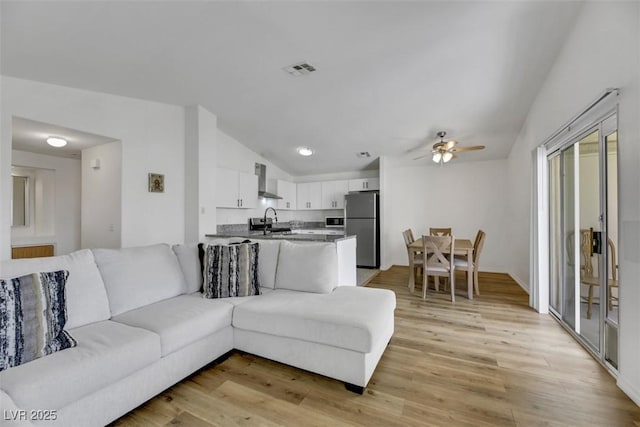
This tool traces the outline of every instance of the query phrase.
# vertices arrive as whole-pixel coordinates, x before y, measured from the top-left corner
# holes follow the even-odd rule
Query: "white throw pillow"
[[[120,249],[94,249],[93,252],[99,269],[102,275],[106,288],[112,315],[114,316],[130,310],[179,295],[187,292],[187,285],[176,255],[166,243],[148,246]]]
[[[65,328],[71,329],[88,324],[109,319],[111,315],[104,283],[91,251],[85,248],[67,255],[41,258],[21,259],[0,262],[0,277],[16,277],[35,272],[65,270],[69,271],[69,276],[66,283],[66,299],[68,319]]]
[[[198,246],[197,242],[192,244],[185,244],[173,245],[172,248],[178,259],[181,268],[184,275],[187,288],[187,293],[193,293],[201,290],[203,280],[200,260],[198,254]]]
[[[258,242],[260,247],[259,251],[258,268],[260,284],[262,287],[275,288],[276,277],[276,273],[281,242],[276,240],[255,239],[251,242]]]
[[[181,268],[185,278],[187,289],[187,293],[201,292],[203,283],[202,266],[199,254],[198,243],[193,243],[189,244],[181,244],[173,245],[172,248],[178,259]],[[224,245],[228,244],[228,239],[208,239],[206,243],[209,244],[219,244]]]
[[[335,243],[294,243],[287,241],[281,241],[275,284],[276,289],[287,289],[306,292],[321,293],[330,293],[337,285],[337,256]]]

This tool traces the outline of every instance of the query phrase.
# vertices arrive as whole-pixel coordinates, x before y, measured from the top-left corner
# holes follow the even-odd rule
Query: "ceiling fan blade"
[[[447,141],[444,145],[444,149],[446,150],[450,150],[454,148],[457,143],[457,141],[451,140],[449,141]]]
[[[456,147],[451,150],[451,151],[456,152],[461,152],[470,151],[481,150],[485,148],[485,146],[481,145],[477,145],[479,146],[460,147]]]

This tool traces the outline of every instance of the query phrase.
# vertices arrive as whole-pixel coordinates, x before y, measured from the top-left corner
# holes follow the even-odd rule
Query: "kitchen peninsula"
[[[356,251],[357,241],[355,236],[334,235],[320,234],[292,234],[270,233],[265,235],[262,231],[258,232],[254,231],[241,233],[228,232],[226,233],[206,234],[205,237],[212,242],[221,241],[232,243],[242,241],[245,239],[249,239],[253,241],[268,240],[285,240],[303,243],[316,244],[325,243],[335,245],[338,264],[338,282],[339,286],[357,286]]]

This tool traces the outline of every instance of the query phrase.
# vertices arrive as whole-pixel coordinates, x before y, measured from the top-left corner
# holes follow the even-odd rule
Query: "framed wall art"
[[[164,191],[164,174],[148,173],[148,192],[163,193]]]

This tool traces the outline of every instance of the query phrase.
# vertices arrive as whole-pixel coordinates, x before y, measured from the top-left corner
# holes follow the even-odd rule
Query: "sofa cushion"
[[[248,296],[260,294],[260,286],[258,272],[259,243],[241,243],[226,245],[205,245],[204,249],[203,272],[203,297],[208,298],[219,298]]]
[[[281,241],[276,276],[275,288],[318,293],[330,293],[337,285],[337,256],[335,243],[294,243],[287,241]]]
[[[160,337],[152,332],[111,321],[104,321],[80,327],[70,331],[78,342],[77,346],[4,371],[0,373],[0,382],[3,388],[20,408],[59,409],[127,376],[160,359]]]
[[[202,278],[202,263],[198,251],[198,243],[193,243],[189,244],[181,244],[173,245],[172,248],[178,259],[181,268],[184,275],[187,288],[187,293],[197,292],[201,291],[203,281]],[[213,244],[228,244],[228,239],[209,239],[206,243]]]
[[[244,303],[252,299],[257,298],[264,294],[269,293],[275,291],[270,288],[260,287],[260,295],[256,295],[243,297],[233,297],[225,298],[221,301],[223,301],[234,306]],[[189,296],[201,299],[203,298],[203,295],[200,291],[195,293],[189,294]],[[208,299],[206,300],[212,300]]]
[[[186,289],[187,294],[200,291],[202,286],[202,272],[200,260],[198,256],[198,246],[196,242],[192,244],[185,244],[173,245],[172,249],[176,255],[185,279]]]
[[[339,347],[366,353],[372,350],[379,336],[393,325],[393,314],[395,307],[395,294],[388,290],[346,286],[337,288],[329,294],[319,294],[279,290],[274,291],[236,306],[233,313],[233,326],[241,329]]]
[[[251,242],[256,242],[260,245],[258,267],[260,283],[260,286],[267,288],[275,288],[276,272],[280,248],[280,241],[276,240],[255,239]]]
[[[159,244],[149,246],[119,249],[93,249],[97,265],[103,278],[108,296],[112,316],[185,293],[187,288],[183,274],[175,254],[167,244]]]
[[[15,277],[37,272],[65,270],[70,271],[66,286],[67,319],[66,328],[71,329],[91,323],[110,319],[109,303],[102,277],[95,262],[93,254],[90,250],[80,250],[67,255],[42,258],[20,259],[0,262],[0,277]]]
[[[67,320],[65,296],[65,285],[68,275],[67,271],[62,270],[54,272],[35,273],[8,279],[0,279],[0,371],[4,370],[65,349],[76,346],[76,342],[64,328]]]
[[[208,300],[201,297],[195,298],[190,295],[181,295],[176,297],[146,306],[116,316],[111,320],[128,325],[145,329],[152,331],[160,336],[162,349],[162,356],[165,356],[211,334],[231,325],[233,305],[219,300]]]

